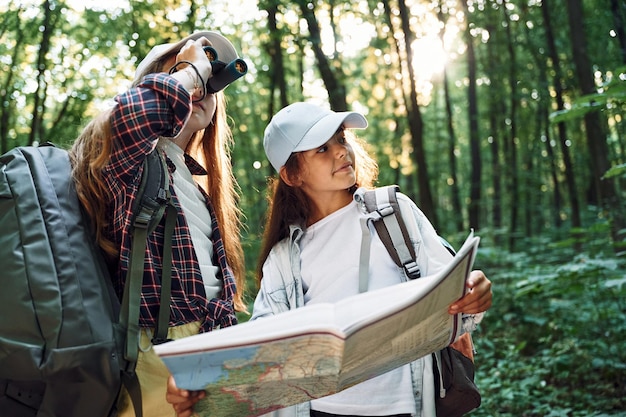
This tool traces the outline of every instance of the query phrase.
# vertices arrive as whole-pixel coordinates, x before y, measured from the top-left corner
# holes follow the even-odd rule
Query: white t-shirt
[[[353,200],[350,204],[326,217],[306,229],[300,243],[301,251],[301,266],[305,303],[335,302],[344,298],[358,293],[359,281],[359,268],[362,230],[360,218],[365,216]],[[356,385],[333,395],[311,401],[312,409],[329,413],[338,414],[373,416],[414,413],[415,405],[409,364]],[[371,290],[401,283],[401,272],[395,264],[375,231],[370,227],[371,247],[368,290]],[[380,300],[381,303],[393,302],[393,300]]]
[[[222,288],[222,281],[218,279],[219,267],[213,264],[212,221],[205,200],[185,162],[183,149],[167,138],[160,138],[158,144],[163,150],[176,167],[173,175],[173,186],[189,227],[193,244],[202,274],[206,295],[209,300],[220,296]]]

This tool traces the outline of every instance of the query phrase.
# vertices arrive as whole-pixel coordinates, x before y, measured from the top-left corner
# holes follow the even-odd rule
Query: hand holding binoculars
[[[225,63],[218,60],[218,55],[216,49],[210,46],[205,46],[203,48],[212,65],[212,75],[208,80],[206,86],[206,93],[210,94],[218,92],[222,90],[230,84],[240,78],[247,73],[247,65],[243,59],[238,58],[229,63]]]

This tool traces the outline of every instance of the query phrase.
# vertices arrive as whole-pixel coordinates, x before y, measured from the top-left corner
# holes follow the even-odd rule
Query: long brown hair
[[[262,242],[261,250],[257,266],[257,281],[262,280],[262,268],[273,246],[289,235],[289,229],[291,225],[299,225],[304,226],[311,213],[312,203],[310,199],[300,187],[288,185],[278,174],[268,180],[268,208]],[[351,146],[355,154],[355,164],[356,184],[345,191],[352,194],[360,187],[372,188],[378,176],[378,167],[377,163],[367,150],[366,143],[355,135],[351,130],[340,129],[336,134],[345,135],[345,139]],[[290,154],[285,166],[287,176],[295,178],[301,169],[300,152]]]
[[[226,101],[223,92],[216,93],[217,105],[211,124],[203,130],[196,133],[187,146],[185,151],[205,167],[209,175],[195,177],[195,179],[206,192],[210,196],[220,228],[228,262],[234,274],[237,287],[234,302],[237,311],[247,311],[243,296],[245,281],[244,256],[240,240],[241,212],[238,203],[240,191],[232,171],[231,154],[233,139],[226,113]],[[112,146],[111,125],[110,121],[111,109],[101,113],[88,124],[74,143],[70,152],[73,168],[73,173],[79,198],[87,213],[92,220],[98,244],[107,256],[114,258],[118,256],[119,249],[104,233],[107,227],[106,204],[111,198],[110,191],[106,185],[103,176],[103,171],[109,160]],[[158,59],[147,68],[142,76],[152,73],[163,72],[165,63],[178,51]]]

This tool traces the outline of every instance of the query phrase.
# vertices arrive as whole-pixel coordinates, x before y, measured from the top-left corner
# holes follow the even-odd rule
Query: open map
[[[437,274],[349,297],[334,304],[315,304],[219,330],[153,346],[175,378],[177,386],[191,390],[206,390],[207,396],[194,407],[199,415],[209,417],[238,417],[255,416],[331,394],[427,355],[452,343],[460,334],[461,314],[449,315],[448,306],[464,294],[466,278],[471,270],[479,239],[471,235],[448,267]],[[394,303],[375,303],[381,299],[394,300]]]

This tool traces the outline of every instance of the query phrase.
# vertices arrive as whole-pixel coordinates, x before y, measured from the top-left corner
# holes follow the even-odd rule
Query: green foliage
[[[589,112],[601,110],[611,106],[618,106],[626,104],[626,67],[617,68],[615,72],[602,87],[601,91],[597,93],[584,95],[573,100],[569,108],[554,112],[550,116],[551,122],[558,123],[571,120],[582,117]]]
[[[557,242],[553,244],[542,241],[527,240],[527,252],[512,254],[493,249],[483,248],[479,253],[478,261],[493,282],[494,303],[475,336],[477,351],[477,381],[483,393],[483,404],[471,416],[580,416],[623,415],[626,409],[626,280],[624,260],[614,258],[608,245],[596,255],[580,253],[572,257],[571,252]]]
[[[611,178],[620,176],[625,177],[626,177],[626,164],[621,164],[615,166],[610,169],[605,173],[604,178]]]

